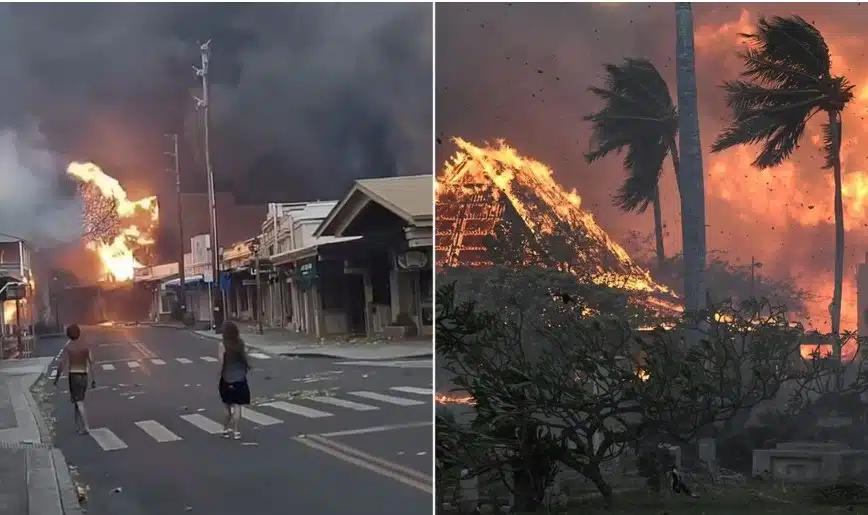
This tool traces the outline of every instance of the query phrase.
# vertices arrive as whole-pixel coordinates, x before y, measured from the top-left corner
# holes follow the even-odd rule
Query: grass
[[[645,491],[622,492],[615,494],[614,504],[610,509],[606,507],[599,496],[589,496],[579,500],[572,500],[567,506],[539,512],[554,515],[828,515],[843,514],[868,515],[868,503],[853,505],[832,506],[815,502],[813,496],[817,486],[787,485],[783,486],[766,483],[751,483],[738,486],[715,486],[703,488],[698,499],[675,495],[670,492],[655,494]],[[459,512],[437,511],[442,515],[457,515]],[[484,510],[480,513],[499,513],[495,511]]]
[[[698,499],[675,495],[669,492],[657,495],[646,492],[633,492],[617,494],[612,508],[606,508],[599,497],[574,502],[560,513],[567,515],[733,515],[831,515],[837,513],[848,513],[860,515],[868,515],[868,504],[856,505],[832,506],[815,502],[811,497],[816,487],[792,485],[783,486],[766,483],[750,483],[745,485],[735,486],[711,487],[705,488]]]

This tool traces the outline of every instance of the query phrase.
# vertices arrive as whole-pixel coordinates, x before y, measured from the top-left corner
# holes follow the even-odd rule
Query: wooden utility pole
[[[173,169],[167,171],[173,173],[175,177],[178,218],[179,251],[178,260],[179,286],[179,300],[182,319],[186,311],[186,297],[184,252],[185,244],[183,226],[183,215],[179,159],[179,146],[177,133],[165,135],[172,140],[172,151],[165,154],[173,158]]]

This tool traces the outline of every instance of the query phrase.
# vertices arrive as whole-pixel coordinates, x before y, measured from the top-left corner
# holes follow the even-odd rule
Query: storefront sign
[[[422,269],[427,267],[429,263],[429,258],[426,252],[415,250],[410,250],[405,252],[404,252],[397,255],[396,260],[398,267],[402,269],[409,270]]]

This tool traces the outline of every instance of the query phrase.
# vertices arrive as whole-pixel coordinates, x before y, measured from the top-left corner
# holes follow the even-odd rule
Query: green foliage
[[[567,303],[549,293],[553,283],[565,278],[542,270],[495,269],[474,280],[485,280],[485,290],[477,285],[469,288],[480,302],[462,300],[460,281],[440,288],[437,293],[436,350],[442,367],[450,373],[456,390],[476,399],[471,414],[437,418],[438,444],[438,476],[460,469],[474,474],[495,473],[512,486],[517,500],[527,507],[538,505],[554,471],[562,467],[574,469],[596,484],[605,497],[611,494],[600,467],[629,448],[684,442],[706,429],[725,422],[780,394],[783,384],[809,382],[825,360],[806,367],[798,356],[803,330],[788,324],[783,311],[772,306],[746,310],[728,303],[715,307],[715,315],[700,312],[700,321],[680,320],[668,330],[638,331],[630,319],[613,315],[617,310],[601,310],[590,316],[584,306]],[[702,327],[698,345],[686,347],[682,339],[686,329]],[[605,298],[609,292],[588,289],[586,298]]]

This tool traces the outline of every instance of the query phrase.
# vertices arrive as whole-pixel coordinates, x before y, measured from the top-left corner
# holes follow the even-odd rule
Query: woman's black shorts
[[[85,373],[69,373],[68,377],[69,381],[69,391],[72,403],[84,401],[88,385],[88,375]]]
[[[251,396],[248,383],[246,380],[228,383],[221,379],[218,388],[221,400],[224,404],[233,405],[249,405],[251,401]]]

